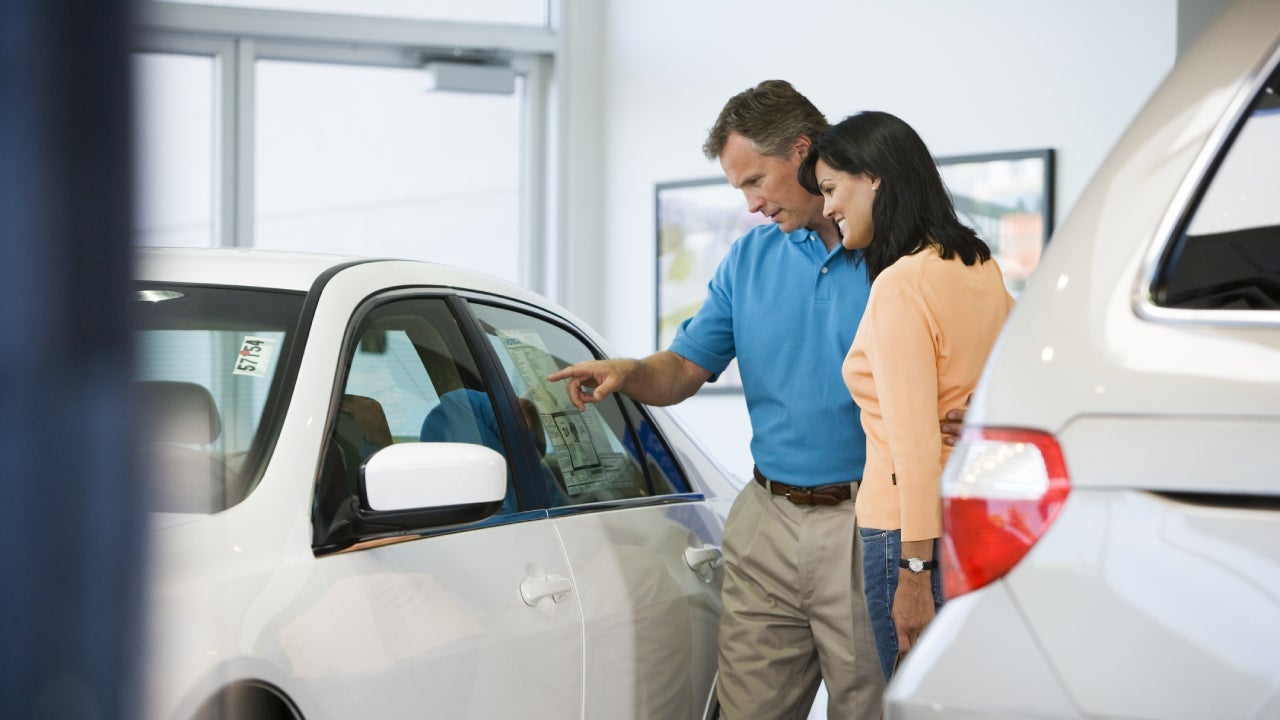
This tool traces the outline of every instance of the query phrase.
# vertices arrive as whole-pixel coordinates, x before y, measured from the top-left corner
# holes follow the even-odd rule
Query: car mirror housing
[[[399,443],[384,448],[371,456],[362,469],[362,494],[365,507],[372,512],[399,512],[427,509],[460,508],[464,506],[493,505],[485,515],[491,514],[503,501],[507,488],[507,473],[506,460],[502,455],[483,445],[463,443],[430,442],[426,443]]]

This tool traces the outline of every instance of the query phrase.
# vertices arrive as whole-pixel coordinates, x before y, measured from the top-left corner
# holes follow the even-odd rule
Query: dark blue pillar
[[[131,201],[129,43],[131,4],[123,0],[0,0],[0,629],[0,714],[16,718],[133,718],[139,716],[138,672],[141,649],[142,548],[146,535],[132,397],[128,292]]]

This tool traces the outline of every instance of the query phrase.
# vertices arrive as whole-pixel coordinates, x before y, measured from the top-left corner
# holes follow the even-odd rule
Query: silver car
[[[1133,123],[1051,243],[993,352],[967,418],[970,427],[944,473],[943,574],[950,600],[903,663],[887,694],[888,718],[1280,718],[1280,404],[1280,5],[1276,0],[1243,0],[1226,11],[1175,68]]]

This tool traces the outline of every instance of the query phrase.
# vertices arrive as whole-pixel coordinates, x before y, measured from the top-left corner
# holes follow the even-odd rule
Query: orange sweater
[[[867,436],[867,459],[856,501],[857,520],[861,527],[889,530],[902,529],[902,541],[930,539],[941,536],[940,475],[952,449],[942,443],[939,424],[948,409],[964,408],[1014,301],[1005,288],[1001,272],[994,260],[968,267],[960,259],[943,260],[932,247],[903,258],[884,270],[873,283],[867,307],[843,366],[843,378],[861,412],[861,421]]]

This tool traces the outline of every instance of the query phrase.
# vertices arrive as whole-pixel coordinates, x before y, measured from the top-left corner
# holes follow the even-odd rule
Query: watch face
[[[917,573],[923,571],[924,567],[924,563],[921,559],[917,558],[911,558],[908,562],[910,570]]]

